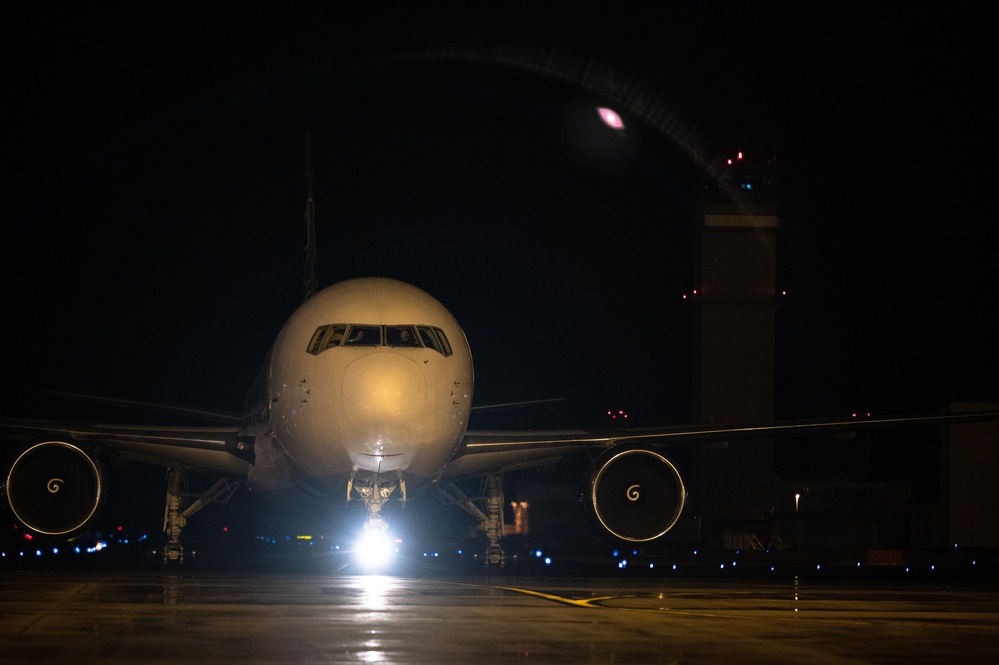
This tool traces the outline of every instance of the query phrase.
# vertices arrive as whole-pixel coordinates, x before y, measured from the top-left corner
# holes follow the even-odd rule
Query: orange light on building
[[[514,534],[527,535],[529,526],[528,513],[529,503],[526,501],[515,501],[510,503],[513,510],[514,522],[511,528],[508,526],[505,532]]]

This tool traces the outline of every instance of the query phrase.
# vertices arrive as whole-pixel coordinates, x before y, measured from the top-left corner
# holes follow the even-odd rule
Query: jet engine
[[[676,524],[683,510],[686,494],[683,482],[675,466],[665,457],[654,451],[641,448],[614,448],[607,451],[592,465],[586,491],[585,502],[592,518],[608,533],[618,539],[631,542],[646,542],[661,537]]]
[[[4,479],[3,490],[6,501],[16,519],[29,529],[39,534],[54,536],[71,536],[80,532],[99,510],[104,498],[104,477],[100,465],[89,449],[79,442],[69,439],[42,439],[30,445],[14,459]]]

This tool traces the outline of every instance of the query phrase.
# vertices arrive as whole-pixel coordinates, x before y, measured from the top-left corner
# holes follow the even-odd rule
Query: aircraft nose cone
[[[343,403],[347,418],[356,429],[365,434],[370,442],[386,443],[404,434],[416,425],[423,413],[426,397],[426,382],[420,366],[414,361],[398,354],[377,352],[358,358],[346,368],[342,385]]]

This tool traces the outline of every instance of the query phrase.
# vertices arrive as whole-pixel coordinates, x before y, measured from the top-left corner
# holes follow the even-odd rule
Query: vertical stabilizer
[[[304,299],[308,300],[318,289],[317,249],[315,233],[315,204],[313,196],[313,182],[312,159],[311,132],[307,133],[306,150],[305,175],[307,190],[307,201],[305,213],[305,252]]]

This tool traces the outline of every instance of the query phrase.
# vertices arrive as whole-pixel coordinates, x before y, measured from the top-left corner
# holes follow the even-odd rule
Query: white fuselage
[[[296,482],[322,493],[339,492],[347,478],[377,480],[380,476],[405,478],[411,488],[429,479],[453,457],[467,426],[473,391],[473,367],[467,339],[453,316],[436,300],[418,288],[389,278],[360,278],[333,285],[312,296],[292,314],[275,341],[257,386],[252,428],[257,437],[256,460],[249,482],[264,489],[280,489]]]

